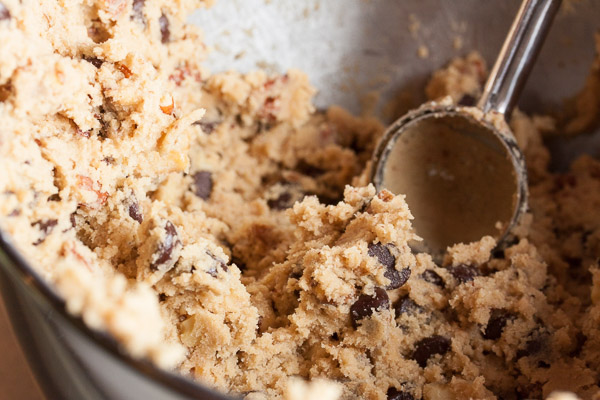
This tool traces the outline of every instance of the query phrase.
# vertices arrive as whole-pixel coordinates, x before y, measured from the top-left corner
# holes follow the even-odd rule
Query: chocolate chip
[[[267,200],[267,204],[270,209],[279,210],[283,210],[289,208],[293,205],[292,199],[292,195],[288,192],[283,192],[276,198]]]
[[[518,359],[524,357],[528,357],[537,353],[542,349],[542,338],[538,337],[538,338],[529,339],[526,344],[524,349],[521,349],[517,351],[516,358]]]
[[[460,264],[456,266],[451,266],[447,267],[448,271],[461,283],[466,283],[464,282],[472,281],[475,277],[480,275],[480,272],[477,267],[469,265],[464,264]]]
[[[339,335],[337,332],[334,332],[331,336],[330,338],[335,341],[339,341],[340,340]]]
[[[412,357],[422,368],[426,367],[429,358],[437,354],[443,355],[449,351],[451,347],[451,340],[445,337],[439,335],[435,335],[424,339],[423,339],[416,343],[416,348],[412,356]]]
[[[32,244],[37,245],[41,244],[52,231],[54,227],[59,223],[56,219],[48,219],[46,220],[40,220],[33,223],[32,222],[32,226],[36,227],[43,233],[42,237]]]
[[[404,314],[408,314],[410,315],[423,311],[422,307],[417,304],[407,295],[405,295],[397,300],[393,305],[395,312],[396,318]]]
[[[216,263],[215,265],[211,266],[209,270],[205,271],[214,278],[218,277],[218,273],[217,268],[219,267],[225,271],[226,273],[228,270],[228,268],[224,261],[215,256],[213,253],[207,250],[206,254],[213,259]]]
[[[88,62],[92,64],[94,67],[99,68],[101,67],[104,61],[102,59],[95,57],[90,57],[84,56],[83,59]]]
[[[55,193],[48,197],[48,201],[57,202],[61,200],[60,195],[57,193]]]
[[[421,278],[426,281],[426,282],[431,283],[442,288],[445,288],[445,283],[442,277],[433,270],[426,270],[421,274]]]
[[[464,106],[474,106],[476,103],[476,98],[473,96],[469,94],[464,94],[458,102],[459,105]]]
[[[132,8],[132,12],[131,19],[133,20],[137,20],[146,24],[146,20],[144,14],[144,10],[143,12],[145,0],[133,0]]]
[[[405,268],[398,272],[395,268],[393,269],[389,269],[383,274],[386,278],[390,279],[390,284],[385,289],[395,289],[400,287],[404,285],[408,280],[410,278],[411,272],[410,268]]]
[[[201,127],[202,131],[206,134],[210,134],[213,133],[216,128],[216,127],[221,123],[216,121],[214,122],[209,122],[202,120],[193,123],[192,125],[196,125]]]
[[[384,245],[380,243],[371,243],[368,247],[368,255],[377,258],[380,264],[382,264],[386,269],[384,276],[390,280],[390,284],[385,289],[395,289],[400,287],[406,283],[410,276],[411,271],[408,267],[398,272],[395,267],[396,259],[390,250],[394,246],[391,244]]]
[[[164,45],[170,41],[170,36],[169,21],[165,14],[163,13],[159,19],[159,22],[161,34],[161,41]]]
[[[204,200],[208,200],[211,195],[213,186],[212,173],[208,171],[198,171],[193,176],[193,190],[196,195],[200,198]]]
[[[361,294],[355,303],[350,308],[350,314],[353,327],[356,328],[361,320],[371,316],[376,311],[380,311],[389,308],[389,298],[386,291],[382,288],[377,287],[374,291],[374,295]]]
[[[158,297],[159,302],[163,302],[166,301],[167,297],[166,294],[162,293],[160,293]]]
[[[506,310],[502,309],[492,309],[490,317],[487,325],[482,335],[485,339],[496,340],[500,338],[508,320],[516,318],[513,314]]]
[[[128,212],[130,217],[136,221],[141,224],[143,221],[143,216],[139,209],[139,205],[137,201],[135,200],[129,205]]]
[[[500,248],[497,248],[492,251],[492,257],[498,259],[502,259],[505,257],[505,253],[504,249]]]
[[[5,5],[1,2],[0,3],[0,21],[5,20],[7,20],[11,18],[11,15],[9,11]]]
[[[414,400],[414,397],[410,393],[399,390],[394,387],[390,387],[387,391],[387,399],[390,400]]]
[[[387,268],[394,268],[396,260],[395,258],[387,246],[381,243],[372,243],[368,245],[368,255],[372,257],[376,257],[381,264]]]
[[[169,221],[167,221],[164,228],[165,230],[165,236],[164,241],[159,244],[154,256],[155,256],[155,261],[150,265],[150,269],[156,271],[160,266],[168,263],[171,259],[173,250],[180,242],[175,226]]]

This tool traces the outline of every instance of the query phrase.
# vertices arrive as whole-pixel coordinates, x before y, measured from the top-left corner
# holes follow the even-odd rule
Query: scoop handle
[[[563,0],[524,0],[506,38],[498,57],[485,85],[484,90],[477,106],[485,112],[495,111],[504,115],[508,119],[531,70],[554,18]]]

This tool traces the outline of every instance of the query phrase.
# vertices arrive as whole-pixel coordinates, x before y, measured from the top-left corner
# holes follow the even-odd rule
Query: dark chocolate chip
[[[411,271],[408,267],[400,271],[395,269],[396,259],[390,250],[390,248],[394,246],[391,244],[384,245],[380,243],[371,243],[368,247],[368,255],[377,258],[380,264],[382,264],[386,269],[384,276],[390,280],[390,284],[385,288],[390,289],[395,289],[400,287],[406,283],[410,277]]]
[[[526,344],[524,349],[521,349],[517,351],[516,358],[518,359],[524,357],[528,357],[533,355],[539,352],[542,348],[542,339],[538,337],[539,338],[535,338],[528,340]]]
[[[48,234],[52,231],[53,228],[57,225],[58,221],[55,219],[49,219],[47,220],[43,220],[37,221],[32,224],[32,226],[37,226],[43,233]]]
[[[505,253],[504,249],[500,248],[497,248],[492,251],[492,257],[498,259],[502,259],[505,257]]]
[[[451,340],[445,337],[439,335],[435,335],[424,339],[423,339],[416,343],[415,350],[412,357],[422,368],[426,367],[429,358],[437,354],[443,355],[449,351],[451,347]]]
[[[56,202],[61,200],[60,195],[57,193],[55,193],[48,197],[48,201]]]
[[[390,284],[385,289],[396,289],[404,285],[408,280],[410,278],[411,272],[410,268],[405,268],[398,272],[395,268],[391,269],[389,267],[383,275],[390,280]]]
[[[0,3],[0,21],[5,20],[7,20],[11,18],[11,16],[10,12],[5,5],[1,2]]]
[[[476,103],[476,98],[473,96],[469,94],[464,94],[458,102],[459,105],[464,106],[474,106]]]
[[[209,134],[213,133],[216,128],[216,127],[221,123],[216,121],[212,122],[209,122],[202,120],[193,123],[193,125],[195,125],[200,126],[202,130],[205,134]]]
[[[192,176],[193,180],[193,190],[196,195],[200,198],[204,200],[208,200],[212,194],[213,184],[212,173],[208,171],[199,171]]]
[[[132,12],[131,19],[133,20],[137,20],[146,24],[146,20],[144,14],[144,6],[145,0],[133,0],[132,8]]]
[[[101,67],[104,61],[102,59],[95,57],[90,57],[84,56],[83,59],[88,62],[92,64],[94,67],[99,68]]]
[[[288,192],[283,192],[276,198],[267,200],[267,204],[270,209],[279,210],[284,210],[290,208],[293,204],[292,200],[292,195]]]
[[[206,254],[213,259],[216,263],[215,265],[211,266],[210,270],[205,271],[210,275],[215,278],[219,275],[218,274],[217,268],[221,267],[219,268],[223,269],[226,273],[228,270],[228,268],[224,261],[220,259],[211,252],[207,250]]]
[[[339,335],[337,332],[334,332],[331,336],[330,338],[335,341],[339,341],[340,340]]]
[[[166,294],[162,293],[160,293],[158,297],[159,302],[163,302],[166,301],[167,297]]]
[[[426,282],[431,283],[442,288],[445,288],[445,283],[442,277],[433,270],[426,270],[421,274],[421,278],[426,281]]]
[[[368,255],[372,257],[376,257],[381,264],[387,268],[394,268],[396,260],[394,256],[391,252],[388,246],[381,243],[372,243],[368,245]]]
[[[356,328],[361,320],[371,316],[376,311],[380,311],[389,308],[389,298],[386,291],[382,288],[377,287],[374,291],[374,295],[361,294],[354,304],[353,303],[350,309],[350,314],[353,327]]]
[[[215,266],[211,266],[206,272],[207,273],[214,278],[217,278],[217,270]]]
[[[141,224],[143,221],[143,216],[139,209],[139,205],[137,201],[134,200],[129,206],[128,211],[130,217],[136,221]]]
[[[508,320],[516,318],[513,314],[506,310],[502,309],[492,309],[490,317],[487,325],[482,335],[485,339],[496,340],[500,338],[502,334],[503,330],[506,325]]]
[[[417,304],[407,295],[405,295],[397,300],[393,305],[395,312],[396,317],[399,317],[404,314],[412,315],[423,310],[422,307]]]
[[[456,266],[451,266],[447,267],[448,271],[461,283],[472,281],[475,277],[480,275],[480,272],[477,267],[469,265],[464,264],[460,264]]]
[[[180,242],[175,226],[169,221],[167,221],[164,228],[165,230],[165,236],[164,241],[159,244],[157,249],[155,253],[155,261],[150,265],[150,269],[155,271],[162,265],[168,263],[171,259],[173,250]]]
[[[43,233],[42,237],[32,244],[37,245],[41,244],[52,231],[54,227],[59,223],[56,219],[48,219],[46,220],[40,220],[33,223],[32,222],[32,226],[36,227]]]
[[[390,400],[414,400],[414,397],[410,393],[399,390],[394,387],[390,387],[387,391],[387,399]]]
[[[170,36],[169,21],[165,14],[163,13],[159,19],[159,22],[161,34],[161,41],[164,45],[170,41]]]
[[[236,114],[235,119],[237,125],[242,126],[244,125],[244,122],[242,117],[241,114]]]

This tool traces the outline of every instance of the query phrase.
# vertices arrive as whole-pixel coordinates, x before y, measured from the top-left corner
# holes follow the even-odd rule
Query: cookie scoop
[[[475,106],[456,105],[449,101],[427,103],[403,116],[388,128],[374,152],[371,179],[378,190],[385,189],[404,195],[414,217],[413,225],[416,233],[424,240],[415,244],[416,250],[429,252],[435,257],[441,257],[449,245],[476,241],[487,235],[495,237],[500,247],[527,208],[528,189],[524,158],[507,123],[511,113],[561,2],[560,0],[524,0],[521,6],[483,90],[481,97]]]

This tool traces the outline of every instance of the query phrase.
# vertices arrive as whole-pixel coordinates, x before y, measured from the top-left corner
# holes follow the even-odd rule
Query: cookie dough
[[[173,368],[209,386],[247,399],[329,397],[374,399],[543,398],[556,391],[570,391],[586,399],[598,394],[600,359],[600,161],[585,156],[576,161],[569,172],[552,175],[547,169],[550,156],[542,143],[543,134],[554,129],[552,119],[514,112],[512,127],[528,161],[532,209],[515,232],[517,239],[506,250],[496,250],[492,237],[451,247],[443,263],[435,264],[430,255],[411,251],[412,217],[402,194],[375,190],[367,181],[370,155],[384,128],[376,119],[357,118],[336,107],[317,112],[310,101],[315,92],[304,73],[294,70],[273,77],[262,72],[210,74],[201,64],[207,52],[199,29],[184,23],[187,14],[197,6],[208,6],[210,1],[72,0],[62,1],[0,0],[0,161],[0,226],[45,278],[62,294],[71,313],[81,316],[90,327],[112,333],[132,356],[150,359],[163,368]],[[448,97],[464,104],[478,95],[487,71],[479,55],[470,53],[434,75],[426,93],[433,99]]]

